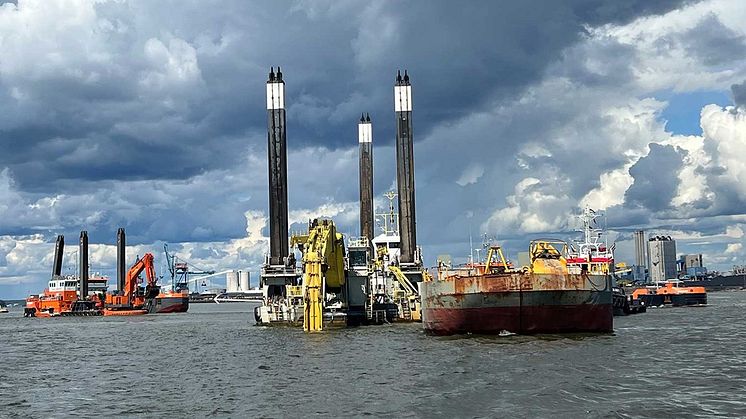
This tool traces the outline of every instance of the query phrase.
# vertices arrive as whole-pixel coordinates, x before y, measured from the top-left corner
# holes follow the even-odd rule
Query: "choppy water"
[[[711,293],[708,307],[652,310],[645,314],[615,319],[615,334],[598,336],[488,337],[434,337],[423,335],[418,324],[354,328],[307,335],[296,329],[255,327],[249,317],[250,304],[193,305],[188,314],[116,318],[23,319],[19,311],[0,316],[0,417],[64,417],[69,416],[146,417],[268,417],[321,415],[325,417],[372,416],[455,417],[683,417],[746,416],[746,292]]]

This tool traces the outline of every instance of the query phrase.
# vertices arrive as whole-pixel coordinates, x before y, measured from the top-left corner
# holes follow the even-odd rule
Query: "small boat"
[[[0,306],[0,313],[8,313],[9,311],[6,306]]]
[[[229,292],[217,294],[214,298],[214,302],[218,304],[223,303],[238,303],[253,302],[262,301],[263,297],[263,293],[261,289],[253,289],[253,290],[234,292]]]
[[[676,307],[683,306],[698,306],[707,304],[707,292],[705,288],[701,286],[683,286],[682,282],[678,280],[671,280],[669,281],[660,281],[653,286],[635,289],[632,294],[632,298],[644,304],[649,307],[670,306]]]

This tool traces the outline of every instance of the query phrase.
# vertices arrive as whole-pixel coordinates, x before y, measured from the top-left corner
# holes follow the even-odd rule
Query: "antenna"
[[[471,223],[469,223],[469,237],[470,257],[470,262],[473,266],[474,261],[473,246],[472,236],[471,227]]]

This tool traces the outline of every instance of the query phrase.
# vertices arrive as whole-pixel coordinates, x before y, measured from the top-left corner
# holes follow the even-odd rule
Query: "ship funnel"
[[[52,277],[59,276],[61,275],[63,258],[64,248],[64,235],[58,235],[56,241],[54,253],[53,267],[52,272]]]
[[[415,189],[414,168],[412,110],[412,98],[410,78],[406,69],[403,78],[398,70],[394,90],[394,101],[396,117],[396,145],[398,201],[399,213],[400,249],[401,255],[399,260],[403,263],[414,263],[416,248]]]
[[[80,299],[82,300],[87,299],[88,293],[88,281],[89,277],[88,258],[88,235],[86,230],[80,232],[79,253],[79,279]]]
[[[125,279],[126,273],[126,265],[125,267],[126,259],[126,245],[125,228],[119,228],[117,232],[117,291],[124,292]]]
[[[360,199],[360,234],[369,240],[373,240],[373,172],[372,127],[369,115],[362,116],[358,126],[359,140],[359,177]]]
[[[288,206],[287,173],[286,126],[286,113],[284,103],[284,83],[279,66],[275,75],[271,69],[267,85],[268,146],[269,198],[270,265],[283,265],[288,255]]]

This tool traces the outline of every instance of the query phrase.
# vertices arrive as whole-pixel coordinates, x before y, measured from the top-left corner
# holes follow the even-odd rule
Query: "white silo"
[[[226,273],[226,292],[236,292],[238,289],[238,284],[239,280],[238,277],[238,273],[235,271],[231,271]]]
[[[249,291],[250,287],[250,272],[248,271],[239,271],[239,291],[243,291],[244,292]]]

